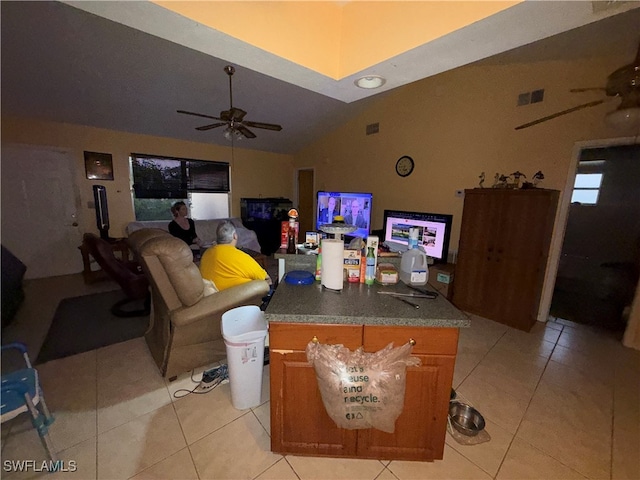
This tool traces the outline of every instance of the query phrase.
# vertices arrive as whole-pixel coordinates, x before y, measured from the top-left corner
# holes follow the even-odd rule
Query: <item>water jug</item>
[[[418,286],[427,284],[428,278],[428,266],[426,253],[417,246],[401,254],[400,278],[405,284]]]

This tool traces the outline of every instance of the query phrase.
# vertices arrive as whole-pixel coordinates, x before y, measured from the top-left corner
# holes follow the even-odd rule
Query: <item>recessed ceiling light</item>
[[[360,88],[369,89],[373,89],[378,88],[382,86],[386,83],[386,79],[380,76],[376,75],[370,75],[359,78],[355,81],[354,84]]]

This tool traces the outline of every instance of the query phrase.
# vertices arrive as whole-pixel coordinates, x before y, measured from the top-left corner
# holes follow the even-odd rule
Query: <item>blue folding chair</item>
[[[53,423],[54,419],[46,405],[39,381],[37,370],[32,367],[25,344],[15,342],[2,346],[1,350],[15,349],[21,352],[27,367],[1,376],[1,390],[0,394],[1,414],[1,423],[8,421],[25,412],[30,412],[32,419],[32,424],[37,431],[52,462],[57,460],[48,433],[48,427]]]

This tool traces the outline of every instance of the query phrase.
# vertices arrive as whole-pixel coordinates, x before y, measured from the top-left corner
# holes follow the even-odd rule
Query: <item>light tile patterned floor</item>
[[[460,396],[475,405],[485,418],[491,441],[475,446],[461,445],[447,434],[444,460],[431,463],[280,456],[270,452],[268,367],[263,376],[263,405],[242,412],[232,408],[228,383],[206,394],[174,398],[178,389],[191,389],[196,385],[187,373],[171,384],[160,376],[142,338],[39,365],[43,388],[56,418],[50,435],[61,460],[77,462],[76,473],[10,472],[5,470],[5,460],[20,459],[43,460],[47,457],[27,418],[16,419],[2,427],[2,478],[137,479],[343,479],[348,480],[477,479],[640,479],[640,352],[626,348],[605,333],[563,321],[536,324],[531,333],[524,333],[485,319],[473,317],[472,327],[461,331],[454,386]],[[28,282],[27,299],[14,325],[3,332],[3,342],[18,339],[32,341],[30,353],[35,357],[48,328],[47,322],[61,298],[115,288],[111,283],[85,287],[79,275]]]

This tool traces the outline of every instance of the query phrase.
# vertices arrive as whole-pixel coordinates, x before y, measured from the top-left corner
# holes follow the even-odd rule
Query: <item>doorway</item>
[[[307,169],[301,169],[297,170],[296,188],[297,188],[297,201],[299,216],[300,228],[299,226],[300,239],[304,239],[305,232],[315,230],[315,210],[314,203],[315,199],[314,190],[314,171],[311,167]]]
[[[569,209],[550,310],[552,316],[621,333],[626,327],[626,315],[633,301],[640,271],[640,170],[640,145],[636,144],[582,149],[579,155],[573,196]]]
[[[2,145],[2,243],[7,248],[27,266],[26,279],[39,278],[70,274],[82,271],[82,260],[78,249],[82,240],[78,225],[79,203],[80,199],[73,173],[73,159],[68,152],[53,148],[18,145]]]

